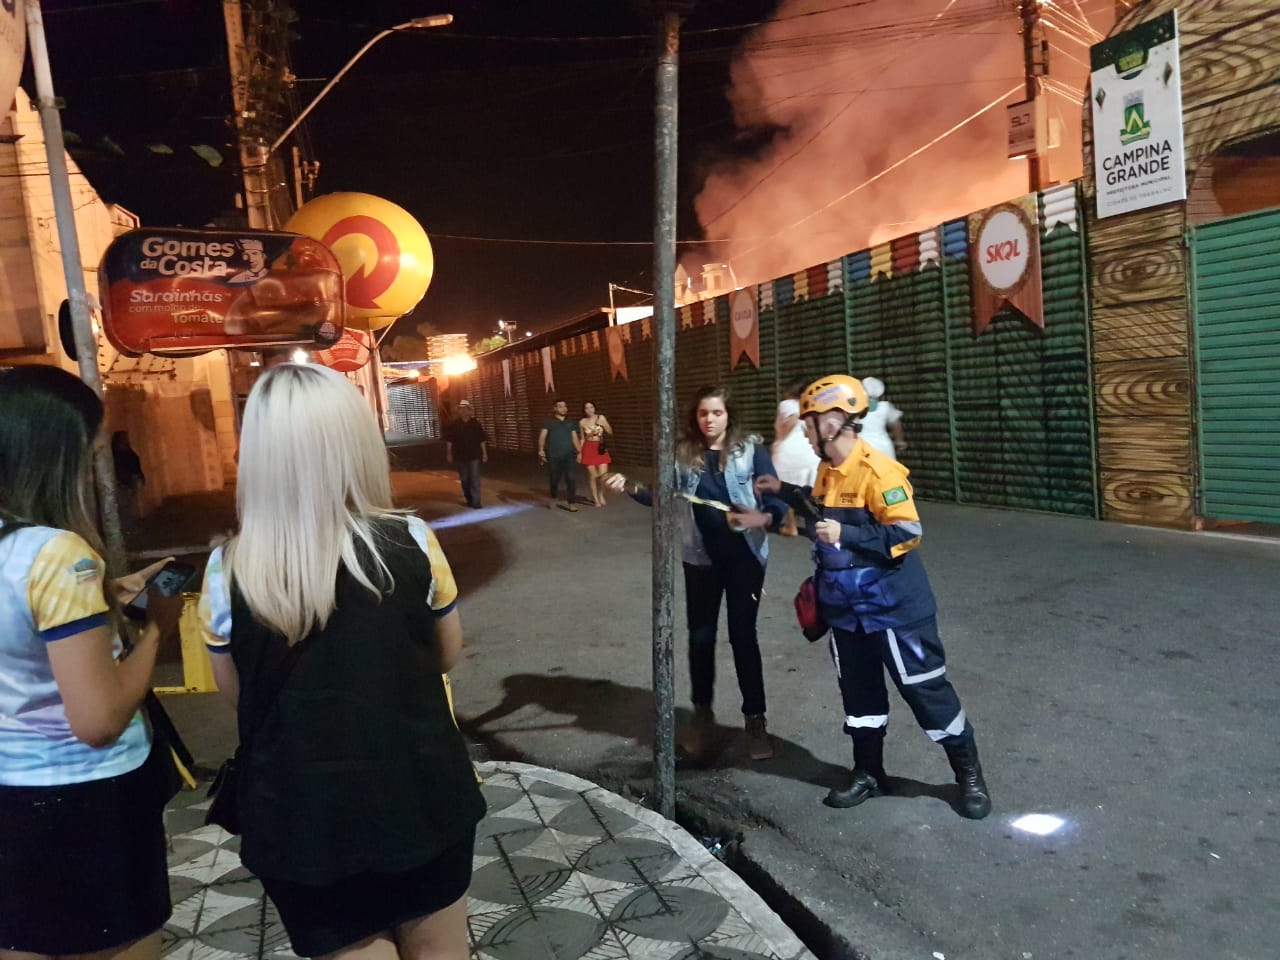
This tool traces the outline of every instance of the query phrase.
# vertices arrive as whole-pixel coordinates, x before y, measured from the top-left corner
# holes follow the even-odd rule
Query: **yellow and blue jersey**
[[[935,600],[920,558],[914,552],[921,542],[922,528],[908,477],[908,469],[859,438],[850,454],[838,466],[823,462],[811,494],[823,518],[841,523],[840,544],[832,545],[818,541],[811,528],[808,534],[815,539],[814,558],[819,569],[818,594],[827,622],[849,630],[860,624],[868,631],[890,629],[926,619],[936,613]]]
[[[204,641],[211,654],[225,654],[229,652],[232,629],[232,602],[229,585],[225,576],[221,546],[213,551],[206,567],[205,578],[199,603],[199,618]],[[431,571],[431,587],[426,602],[436,617],[443,617],[457,605],[458,590],[451,568],[435,534],[422,519],[407,515],[406,520],[409,531],[417,545],[427,557]]]
[[[151,740],[140,713],[135,716],[119,739],[106,748],[93,748],[78,740],[72,732],[49,659],[48,645],[109,623],[108,610],[103,591],[104,563],[88,544],[76,534],[50,527],[32,526],[15,531],[0,541],[0,784],[11,786],[51,786],[105,779],[136,769],[147,759]],[[115,652],[120,653],[119,639],[114,640]]]

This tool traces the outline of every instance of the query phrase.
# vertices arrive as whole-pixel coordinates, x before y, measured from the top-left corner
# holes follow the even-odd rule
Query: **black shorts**
[[[275,905],[291,941],[294,954],[310,958],[331,953],[378,934],[392,931],[397,925],[438,912],[464,896],[471,882],[474,831],[461,842],[450,847],[426,865],[401,872],[360,874],[321,887],[259,876],[264,888]]]
[[[51,787],[0,787],[0,949],[51,955],[89,953],[124,945],[159,930],[171,915],[160,783],[168,759],[155,750],[141,767],[113,778]]]

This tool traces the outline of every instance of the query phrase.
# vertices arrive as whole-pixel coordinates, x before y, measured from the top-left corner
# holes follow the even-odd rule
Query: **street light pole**
[[[337,84],[348,71],[363,57],[366,52],[382,39],[394,33],[411,30],[427,29],[451,25],[454,17],[450,14],[437,14],[411,20],[383,30],[370,39],[331,79],[310,103],[299,114],[284,132],[268,148],[267,157],[270,157]]]
[[[273,143],[266,147],[241,140],[241,162],[247,210],[250,228],[269,229],[273,227],[270,205],[271,187],[267,169],[277,151],[304,120],[364,55],[378,42],[393,33],[447,26],[453,22],[453,14],[436,14],[410,20],[381,31],[364,44],[331,79]],[[238,120],[242,120],[248,106],[245,90],[248,66],[238,2],[226,1],[226,11],[229,54],[231,59]],[[250,159],[250,150],[256,150],[257,157]]]
[[[301,113],[294,117],[293,121],[266,151],[266,155],[271,156],[289,137],[307,117],[320,101],[325,99],[342,78],[347,76],[347,71],[356,65],[356,61],[369,52],[370,47],[383,38],[410,29],[431,29],[431,27],[448,27],[453,21],[453,13],[436,13],[426,17],[416,17],[403,23],[399,23],[378,33],[349,59],[346,66],[339,70],[333,77],[306,107]]]

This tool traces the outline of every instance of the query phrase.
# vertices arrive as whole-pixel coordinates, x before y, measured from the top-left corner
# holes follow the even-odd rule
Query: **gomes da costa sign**
[[[990,208],[970,218],[971,259],[974,277],[974,334],[982,334],[996,313],[1011,306],[1043,329],[1043,312],[1039,257],[1039,229],[1034,217],[1036,195]]]
[[[113,346],[123,354],[191,355],[221,348],[258,348],[299,344],[326,345],[336,342],[344,330],[343,272],[333,253],[321,242],[295,234],[252,231],[133,230],[115,239],[105,252],[99,275],[105,334]]]

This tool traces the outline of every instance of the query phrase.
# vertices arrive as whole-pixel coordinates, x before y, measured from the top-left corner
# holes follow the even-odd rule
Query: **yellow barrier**
[[[183,685],[178,687],[155,687],[156,692],[164,694],[185,693],[204,693],[217,692],[217,687],[213,677],[210,656],[203,642],[199,621],[198,604],[200,595],[196,593],[184,593],[182,611],[179,623],[180,644],[183,672]]]

